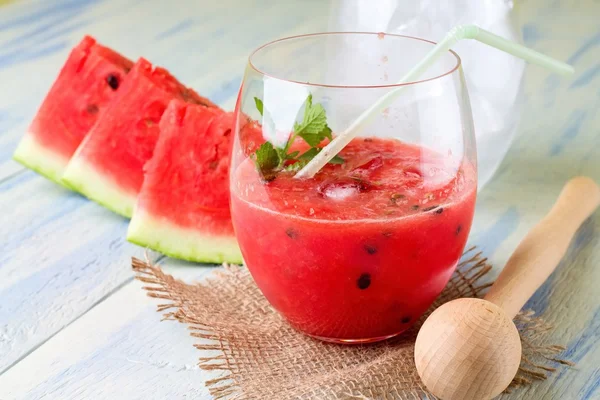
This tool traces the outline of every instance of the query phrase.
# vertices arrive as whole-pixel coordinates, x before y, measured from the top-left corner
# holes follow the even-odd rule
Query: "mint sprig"
[[[268,141],[262,144],[254,154],[254,160],[260,173],[267,182],[275,178],[277,173],[283,170],[290,171],[298,171],[311,161],[322,149],[317,146],[325,139],[332,140],[332,132],[327,123],[326,111],[321,104],[313,104],[312,99],[312,94],[309,94],[305,103],[304,115],[302,121],[294,123],[294,130],[283,148],[278,148]],[[291,146],[297,137],[302,138],[311,148],[302,154],[298,151],[288,153]],[[254,99],[257,109],[262,116],[264,109],[262,100],[255,97]],[[340,156],[336,156],[329,162],[332,164],[343,164],[344,160]]]

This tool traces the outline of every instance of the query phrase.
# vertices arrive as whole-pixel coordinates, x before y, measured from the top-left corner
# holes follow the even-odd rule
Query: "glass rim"
[[[289,36],[273,40],[266,43],[253,50],[248,58],[248,65],[256,72],[264,76],[282,81],[315,87],[353,89],[366,89],[393,88],[414,85],[440,79],[453,73],[461,67],[462,61],[459,55],[453,50],[447,50],[456,58],[456,64],[449,70],[436,76],[430,78],[400,83],[369,85],[337,85],[333,84],[305,82],[284,78],[267,73],[263,71],[253,64],[253,57],[262,50],[269,46],[282,42],[295,39],[318,36],[339,35],[382,35],[415,40],[435,45],[437,42],[422,38],[413,36],[396,34],[381,32],[355,31],[336,31],[334,32],[319,32]]]

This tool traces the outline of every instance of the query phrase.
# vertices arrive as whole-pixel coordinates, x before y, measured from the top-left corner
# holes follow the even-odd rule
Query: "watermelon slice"
[[[152,156],[159,133],[159,121],[169,102],[175,98],[206,107],[218,107],[211,102],[182,85],[165,69],[153,66],[142,57],[133,67],[125,80],[117,96],[92,128],[73,156],[62,178],[68,186],[117,213],[130,218],[143,180],[143,166]]]
[[[60,184],[60,178],[69,160],[85,136],[109,103],[121,90],[121,82],[133,65],[131,61],[116,52],[97,43],[95,39],[87,35],[72,51],[30,125],[28,131],[17,148],[13,156],[15,160]]]
[[[204,107],[173,100],[160,121],[160,136],[152,159],[145,166],[145,178],[128,231],[127,239],[132,242],[156,250],[173,257],[199,262],[220,262],[242,263],[242,257],[235,238],[229,210],[229,163],[232,140],[233,113],[225,113],[217,109]]]

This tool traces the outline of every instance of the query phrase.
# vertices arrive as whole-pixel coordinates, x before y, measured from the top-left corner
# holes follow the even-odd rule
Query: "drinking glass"
[[[346,32],[313,34],[285,38],[263,45],[250,55],[237,102],[230,177],[232,221],[245,263],[259,288],[275,309],[297,329],[315,338],[340,343],[365,343],[383,340],[402,333],[418,320],[447,284],[464,250],[473,217],[477,185],[476,152],[471,108],[459,56],[450,50],[416,82],[396,84],[434,45],[431,41],[400,35]],[[293,177],[316,153],[382,96],[402,85],[402,93],[312,178],[300,179]],[[360,57],[366,47],[374,57]]]

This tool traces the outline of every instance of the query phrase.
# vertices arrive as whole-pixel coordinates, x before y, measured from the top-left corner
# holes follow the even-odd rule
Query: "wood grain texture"
[[[0,376],[0,399],[38,400],[45,399],[77,400],[82,399],[209,399],[209,394],[203,383],[206,373],[200,371],[196,364],[198,355],[193,346],[196,340],[190,336],[184,326],[172,321],[160,322],[162,316],[156,312],[156,301],[149,301],[138,280],[127,284],[120,290],[52,338],[33,354]],[[175,261],[166,266],[166,270],[189,281],[197,280],[212,269]]]
[[[0,330],[0,373],[17,361],[133,277],[127,265],[132,254],[143,255],[144,250],[128,243],[124,239],[128,221],[90,203],[80,196],[69,192],[29,172],[25,172],[0,186],[0,209],[6,210],[0,225]]]
[[[502,308],[509,318],[513,319],[533,294],[546,280],[563,258],[575,234],[582,224],[597,208],[600,202],[600,187],[590,178],[581,176],[573,178],[567,182],[549,213],[529,231],[514,251],[500,274],[484,298]]]
[[[511,382],[519,369],[522,353],[521,340],[516,326],[503,310],[494,304],[482,299],[462,298],[448,302],[436,309],[427,319],[419,331],[415,344],[414,358],[417,370],[424,384],[434,395],[444,400],[488,400],[499,395]]]
[[[444,400],[483,400],[496,397],[507,388],[517,373],[522,357],[521,337],[512,320],[527,301],[556,268],[563,257],[575,233],[581,225],[596,209],[600,203],[600,187],[589,177],[575,177],[567,182],[555,203],[546,216],[531,229],[519,244],[496,280],[483,299],[458,299],[442,305],[429,316],[419,331],[415,345],[415,363],[420,376],[428,389],[435,395]]]
[[[189,85],[231,110],[249,51],[258,44],[277,37],[322,30],[327,22],[327,3],[320,1],[182,1],[177,3],[154,0],[17,0],[0,7],[0,205],[4,211],[0,219],[0,371],[25,357],[0,377],[0,400],[49,398],[130,399],[209,398],[202,386],[204,376],[193,367],[198,356],[185,329],[177,323],[158,323],[155,306],[131,280],[127,258],[142,251],[124,243],[125,221],[29,172],[10,160],[10,156],[68,52],[84,33],[92,33],[102,42],[134,58],[142,54],[169,69]],[[526,80],[526,102],[517,139],[495,177],[479,196],[471,243],[480,245],[499,271],[526,232],[547,212],[567,178],[583,173],[600,182],[599,130],[600,122],[600,30],[597,20],[600,4],[595,0],[515,1],[526,44],[559,58],[566,59],[576,67],[576,77],[570,81],[561,80],[534,66],[528,69]],[[600,399],[600,295],[600,213],[596,213],[583,225],[558,269],[527,304],[556,326],[550,334],[552,341],[570,346],[565,356],[579,365],[502,399]],[[202,270],[182,267],[173,271],[186,279],[202,275]]]

